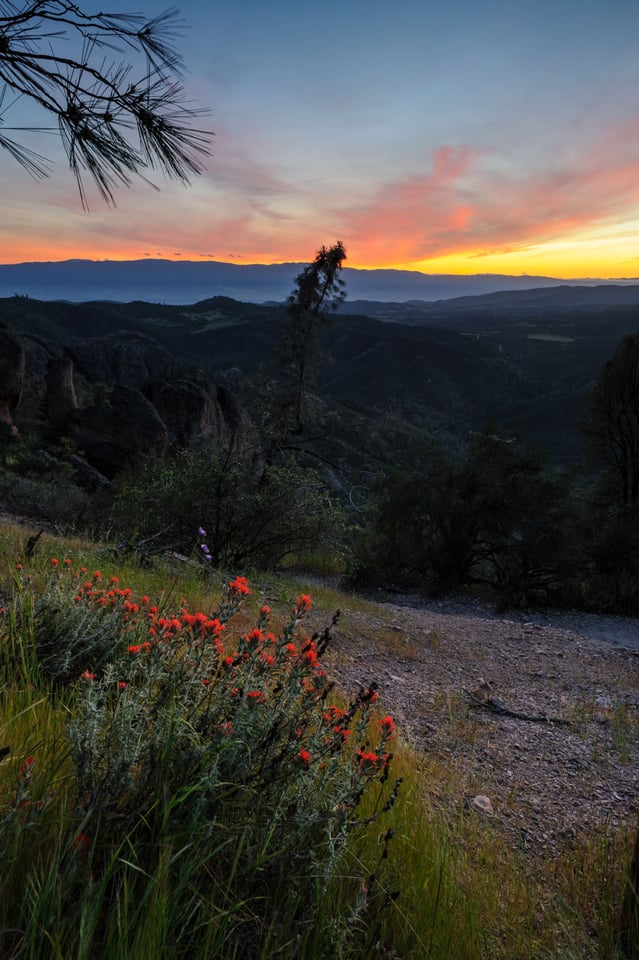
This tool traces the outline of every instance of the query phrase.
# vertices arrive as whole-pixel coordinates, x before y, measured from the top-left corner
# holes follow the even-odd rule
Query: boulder
[[[204,377],[196,376],[189,379],[166,379],[149,381],[142,388],[145,395],[155,408],[168,429],[171,442],[177,446],[188,447],[203,439],[210,439],[224,445],[240,431],[249,432],[252,425],[250,420],[240,404],[226,387],[215,385]]]
[[[72,479],[75,484],[85,490],[92,493],[100,489],[104,489],[111,486],[111,482],[98,470],[82,458],[74,454],[70,454],[65,460],[73,469]]]
[[[21,400],[24,386],[25,370],[25,352],[22,344],[14,330],[6,324],[0,324],[0,437],[14,437],[19,434],[13,420],[13,415]]]
[[[45,405],[47,421],[53,429],[62,429],[66,424],[69,411],[77,408],[78,405],[73,378],[73,361],[65,354],[48,361],[46,371],[46,386]]]
[[[40,381],[45,381],[47,368],[49,361],[61,355],[61,349],[36,334],[21,332],[19,336],[25,350],[26,370],[26,375]]]
[[[68,410],[67,423],[68,432],[85,454],[86,460],[106,477],[111,479],[124,467],[134,467],[142,465],[149,457],[164,457],[168,447],[168,430],[154,407],[140,391],[132,387],[116,386],[112,391],[109,399],[102,404]]]

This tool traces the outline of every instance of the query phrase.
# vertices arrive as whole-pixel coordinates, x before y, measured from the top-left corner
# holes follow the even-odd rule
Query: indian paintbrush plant
[[[54,559],[44,589],[27,610],[25,578],[22,583],[23,629],[30,629],[42,676],[55,679],[48,696],[63,698],[70,717],[65,729],[68,773],[64,781],[66,802],[50,869],[51,891],[33,899],[28,929],[17,925],[9,952],[26,945],[25,956],[43,956],[51,939],[66,956],[82,928],[85,956],[132,955],[149,941],[162,956],[350,956],[376,942],[380,912],[397,894],[384,886],[383,869],[393,831],[382,822],[396,800],[399,782],[389,780],[395,725],[390,716],[375,720],[376,687],[365,688],[347,705],[338,700],[321,662],[339,613],[322,633],[309,635],[304,623],[312,607],[310,596],[299,594],[281,631],[272,632],[270,607],[262,605],[250,630],[238,613],[251,591],[245,576],[230,580],[215,611],[191,611],[186,602],[170,610],[121,586],[118,578]],[[30,817],[19,816],[37,757],[23,761],[12,797],[0,797],[0,828],[15,866],[28,835],[45,823],[40,816],[55,787]],[[357,837],[379,821],[379,860],[366,866],[355,855]]]

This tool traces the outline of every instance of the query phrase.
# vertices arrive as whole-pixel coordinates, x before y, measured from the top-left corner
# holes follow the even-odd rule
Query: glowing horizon
[[[634,93],[639,86],[639,62],[635,47],[639,8],[634,0],[618,0],[613,14],[601,5],[575,8],[545,0],[518,8],[505,0],[487,0],[480,5],[460,0],[460,8],[431,7],[418,0],[403,0],[390,11],[382,0],[355,1],[340,12],[340,28],[331,39],[331,67],[327,67],[324,37],[316,28],[314,10],[283,0],[272,6],[248,0],[218,0],[214,8],[197,0],[180,0],[181,12],[190,28],[182,48],[190,76],[188,92],[198,104],[211,106],[215,140],[206,171],[188,187],[158,181],[159,193],[142,181],[119,193],[115,210],[90,195],[91,214],[84,212],[56,136],[45,138],[44,150],[54,163],[52,178],[36,184],[3,154],[3,216],[0,225],[0,263],[156,259],[244,264],[309,263],[320,246],[342,240],[349,256],[344,266],[360,269],[399,269],[431,274],[541,276],[562,280],[624,280],[639,277],[639,124]],[[23,98],[13,111],[21,127],[33,120]],[[164,0],[144,0],[145,13],[152,15],[164,8]]]

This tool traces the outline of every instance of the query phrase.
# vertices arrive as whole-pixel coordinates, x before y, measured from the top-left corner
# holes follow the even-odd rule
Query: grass
[[[112,577],[170,608],[187,599],[190,610],[209,609],[223,582],[222,575],[190,565],[141,567],[133,559],[115,557],[106,546],[44,534],[18,579],[15,561],[24,556],[27,534],[20,527],[0,526],[0,592],[6,609],[0,630],[0,743],[11,751],[0,760],[0,958],[152,958],[327,957],[453,960],[619,960],[618,922],[635,835],[612,824],[572,838],[556,855],[527,856],[503,840],[492,822],[460,807],[465,788],[460,767],[413,751],[398,739],[384,791],[366,790],[356,810],[362,826],[350,832],[345,848],[320,884],[302,876],[308,865],[294,843],[275,871],[267,866],[273,852],[290,847],[269,827],[254,835],[254,823],[267,808],[265,796],[247,785],[228,803],[233,816],[217,832],[186,816],[191,797],[167,776],[136,812],[123,792],[115,809],[106,804],[99,811],[78,801],[78,768],[74,764],[69,731],[81,715],[88,721],[86,690],[79,682],[64,685],[49,678],[34,654],[33,602],[46,591],[51,557],[67,557]],[[298,594],[312,591],[314,605],[330,615],[339,607],[345,621],[363,611],[377,613],[370,646],[396,647],[399,655],[410,657],[410,641],[365,599],[324,586],[310,588],[302,576],[254,576],[252,593],[236,622],[236,633],[250,629],[263,602],[273,605],[272,630],[281,631]],[[612,721],[619,751],[634,732],[627,714],[617,711]],[[401,779],[395,804],[388,804],[396,782]],[[451,723],[458,723],[458,710],[451,702]],[[247,866],[270,881],[256,880]],[[279,819],[286,832],[290,814]]]

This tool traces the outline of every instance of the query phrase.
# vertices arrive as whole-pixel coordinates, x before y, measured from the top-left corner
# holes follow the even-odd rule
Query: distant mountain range
[[[290,293],[296,277],[305,264],[295,263],[241,265],[214,261],[198,262],[149,259],[130,261],[98,261],[76,259],[56,262],[34,262],[0,265],[0,298],[19,294],[42,300],[60,300],[83,302],[99,300],[120,302],[143,301],[168,304],[188,304],[218,296],[223,296],[250,303],[282,303]],[[567,281],[549,277],[490,275],[431,275],[413,271],[381,269],[369,270],[346,268],[343,272],[348,300],[395,302],[448,300],[454,298],[564,286]],[[603,285],[616,286],[613,282],[594,279],[570,280],[570,287]],[[636,284],[639,297],[639,278],[623,280],[623,285]]]

